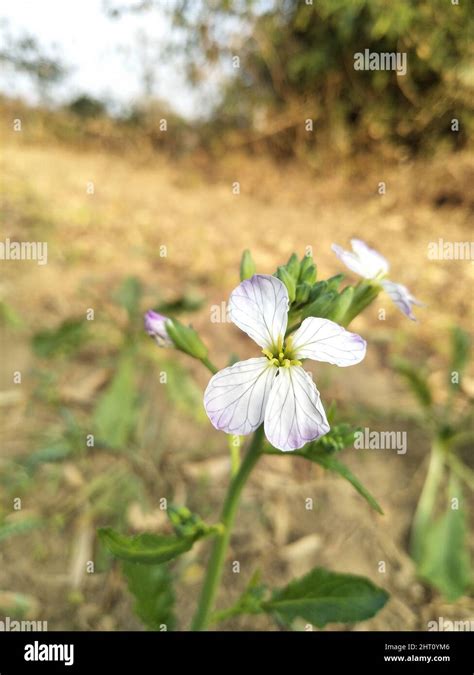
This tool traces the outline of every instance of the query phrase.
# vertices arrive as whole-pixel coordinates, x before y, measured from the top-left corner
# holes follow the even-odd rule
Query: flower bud
[[[303,319],[311,316],[316,317],[327,318],[327,313],[334,300],[337,296],[337,291],[331,290],[323,293],[315,300],[310,304],[304,308],[302,315]]]
[[[167,332],[175,347],[181,351],[191,356],[200,360],[207,358],[208,351],[198,334],[194,329],[181,323],[176,319],[168,319],[166,326]]]
[[[170,338],[167,331],[166,324],[169,318],[152,310],[148,310],[145,314],[144,319],[145,330],[150,336],[154,338],[160,347],[168,347],[174,345]]]
[[[289,259],[285,267],[287,271],[293,278],[295,282],[298,280],[300,273],[300,263],[296,254],[297,253],[293,253]]]
[[[298,305],[302,305],[308,301],[311,288],[311,284],[304,282],[300,283],[296,286],[296,295],[295,300]]]
[[[309,282],[307,283],[313,284],[316,280],[317,275],[316,266],[311,255],[305,255],[302,259],[300,265],[300,269],[299,280]]]
[[[247,248],[243,253],[241,258],[240,269],[240,277],[241,281],[248,279],[253,276],[256,272],[256,267],[250,252]]]
[[[327,318],[337,323],[342,323],[347,311],[351,305],[354,295],[354,288],[348,285],[335,299],[332,303],[326,317]]]
[[[296,293],[296,283],[295,279],[289,272],[286,266],[280,266],[277,270],[276,276],[284,283],[287,289],[290,302],[291,303],[295,301]]]

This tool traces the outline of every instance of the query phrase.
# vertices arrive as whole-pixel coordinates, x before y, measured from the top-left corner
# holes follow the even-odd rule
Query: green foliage
[[[93,416],[97,436],[101,443],[111,448],[118,449],[124,449],[135,428],[137,413],[137,391],[135,381],[135,365],[131,356],[125,355],[119,363],[115,374],[111,382],[98,401]]]
[[[133,536],[122,535],[109,527],[99,529],[99,536],[101,541],[114,556],[120,559],[138,563],[155,564],[166,562],[190,550],[197,540],[214,534],[220,531],[220,526],[209,526],[185,507],[175,507],[171,506],[168,514],[176,533],[175,535],[163,535],[144,533]]]
[[[429,408],[432,403],[432,396],[425,375],[421,369],[412,364],[409,361],[399,358],[393,360],[394,368],[405,380],[418,401],[424,408]]]
[[[45,330],[39,331],[33,336],[32,343],[33,350],[36,355],[43,358],[50,358],[62,355],[65,356],[71,356],[79,350],[84,344],[88,338],[88,329],[86,319],[71,319],[64,320],[56,329]]]
[[[442,592],[448,601],[453,601],[464,594],[472,580],[471,576],[467,537],[467,516],[462,503],[461,488],[457,481],[452,478],[450,494],[459,498],[458,508],[452,508],[450,504],[443,514],[436,519],[431,521],[420,535],[418,568],[420,576]]]
[[[138,278],[132,276],[126,278],[114,294],[114,300],[127,311],[131,320],[133,320],[138,315],[140,307],[140,303],[143,291],[142,284]]]
[[[320,568],[315,568],[306,575],[289,583],[285,588],[276,590],[270,600],[262,603],[262,608],[273,615],[283,625],[290,626],[298,618],[308,621],[319,628],[323,628],[327,623],[351,623],[365,620],[375,615],[386,603],[389,597],[387,592],[373,584],[370,580],[356,575],[336,573]]]
[[[301,457],[318,464],[327,470],[336,473],[349,482],[374,510],[383,515],[383,511],[377,501],[350,470],[349,468],[337,459],[335,455],[343,449],[354,445],[356,429],[347,424],[336,424],[331,427],[329,432],[315,441],[306,444],[303,448],[292,453],[295,456]],[[271,446],[267,446],[265,452],[279,456],[284,456],[284,453],[275,449]]]
[[[470,338],[460,327],[454,327],[451,333],[451,358],[446,380],[448,384],[444,404],[434,404],[424,370],[405,360],[398,359],[395,363],[396,370],[405,378],[421,406],[426,425],[431,435],[431,450],[429,466],[414,518],[411,531],[411,554],[415,561],[420,577],[439,590],[449,601],[453,601],[465,593],[471,581],[467,536],[466,515],[462,500],[460,481],[465,482],[472,490],[473,482],[472,470],[456,455],[465,443],[472,439],[470,414],[456,415],[452,404],[454,397],[463,395],[461,388],[453,382],[452,373],[462,374],[468,363],[470,352]],[[439,501],[449,476],[448,500],[458,497],[460,508],[452,508],[451,503],[439,514]]]
[[[187,37],[187,53],[190,77],[194,81],[200,80],[196,64],[208,59],[212,63],[229,56],[236,33],[249,35],[239,50],[240,69],[229,81],[214,114],[213,123],[221,135],[236,128],[247,130],[251,140],[261,138],[261,133],[252,134],[256,110],[266,113],[268,129],[267,146],[280,156],[294,154],[304,144],[310,152],[322,138],[335,141],[344,148],[350,138],[355,146],[364,147],[381,139],[409,146],[415,151],[422,147],[430,147],[433,140],[440,138],[455,146],[465,143],[474,122],[470,101],[473,93],[471,42],[474,18],[467,1],[454,5],[444,0],[421,0],[417,2],[374,0],[318,0],[310,4],[296,0],[270,0],[264,3],[254,1],[218,0],[211,5],[203,0],[182,0],[174,11],[174,20]],[[403,76],[391,70],[354,70],[354,55],[365,50],[378,53],[407,53],[407,72]],[[317,120],[318,134],[297,134],[303,127],[301,107],[307,117]],[[450,132],[450,123],[455,112],[465,128],[456,134]]]
[[[122,535],[111,528],[100,528],[99,533],[99,538],[106,548],[116,557],[122,560],[139,563],[154,564],[166,562],[190,550],[197,537],[180,537],[172,535],[157,535],[149,533],[144,533],[133,536]]]
[[[451,354],[450,373],[456,372],[461,376],[465,369],[469,360],[471,345],[470,336],[458,326],[452,328],[451,337]],[[452,378],[449,376],[449,382],[451,386],[457,387],[458,385],[453,383]]]
[[[166,565],[160,565],[142,564],[134,562],[122,562],[122,570],[127,582],[129,591],[135,598],[134,611],[148,629],[155,630],[173,630],[175,623],[175,618],[173,613],[174,597],[171,575]]]
[[[301,450],[293,453],[318,464],[327,470],[336,473],[349,482],[374,510],[383,515],[383,510],[376,500],[346,465],[341,462],[332,454],[335,450],[329,451],[322,446],[321,446],[318,441],[308,444]]]

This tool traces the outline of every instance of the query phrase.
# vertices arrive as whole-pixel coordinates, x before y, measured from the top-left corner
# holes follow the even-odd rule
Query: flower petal
[[[288,293],[286,287],[278,278],[267,275],[255,275],[240,284],[231,294],[229,302],[229,314],[231,319],[239,328],[245,332],[260,346],[264,348],[270,348],[278,343],[278,338],[284,336],[287,326],[289,302]]]
[[[243,435],[251,433],[263,422],[265,409],[272,384],[278,369],[265,357],[261,357],[239,362],[220,371],[210,379],[204,395],[204,404],[208,417],[215,428],[230,434]]]
[[[352,239],[351,242],[353,252],[347,251],[335,244],[332,245],[332,249],[340,260],[353,272],[365,278],[372,279],[382,273],[385,274],[389,268],[388,261],[376,251],[368,247],[363,241],[356,239]]]
[[[266,437],[274,447],[283,451],[289,451],[299,449],[306,443],[326,434],[330,428],[321,402],[319,393],[310,375],[300,366],[280,367],[271,389],[265,414],[264,427]]]
[[[348,331],[333,321],[323,318],[309,317],[304,320],[299,328],[294,334],[292,340],[292,349],[297,359],[309,358],[313,360],[326,362],[343,367],[357,364],[365,358],[367,342],[357,334]]]
[[[351,239],[351,245],[354,252],[359,258],[359,259],[365,268],[369,277],[367,278],[373,278],[381,274],[386,274],[390,268],[388,262],[379,252],[369,247],[364,241],[357,239]]]
[[[423,306],[425,305],[416,299],[404,285],[387,280],[382,280],[381,285],[388,294],[396,306],[409,318],[416,322],[416,318],[412,311],[412,305]]]

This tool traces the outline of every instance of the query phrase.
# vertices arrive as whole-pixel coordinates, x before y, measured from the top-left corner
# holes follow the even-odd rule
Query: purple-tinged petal
[[[318,391],[310,375],[300,366],[280,367],[271,389],[265,414],[264,426],[265,434],[270,443],[276,448],[283,451],[292,451],[300,448],[308,442],[314,440],[327,433],[330,428]]]
[[[231,294],[229,302],[229,315],[231,319],[241,330],[246,332],[260,347],[270,349],[278,344],[279,338],[283,339],[287,326],[289,302],[288,293],[286,287],[278,278],[268,275],[255,275],[240,284]]]
[[[204,394],[204,404],[208,417],[215,428],[230,434],[245,435],[254,431],[264,421],[264,415],[271,387],[278,369],[265,357],[261,357],[239,362],[220,371],[211,378]]]
[[[152,310],[148,310],[144,316],[144,323],[146,332],[156,340],[159,346],[164,347],[172,346],[173,342],[169,337],[166,328],[166,323],[169,318]]]
[[[333,321],[323,318],[307,317],[292,337],[292,349],[296,359],[308,358],[313,360],[326,362],[343,367],[354,365],[363,360],[365,356],[367,343],[363,338],[356,334],[348,331]]]
[[[382,280],[381,285],[388,294],[396,306],[409,318],[416,322],[416,318],[412,311],[412,305],[420,306],[424,306],[424,304],[415,298],[405,286],[388,280]]]

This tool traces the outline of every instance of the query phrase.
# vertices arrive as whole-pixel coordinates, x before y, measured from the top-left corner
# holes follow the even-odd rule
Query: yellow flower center
[[[262,349],[262,353],[268,358],[271,363],[278,367],[283,367],[298,366],[302,365],[301,361],[295,358],[295,356],[292,344],[292,338],[288,337],[285,343],[281,337],[280,337],[277,344],[268,349]]]

